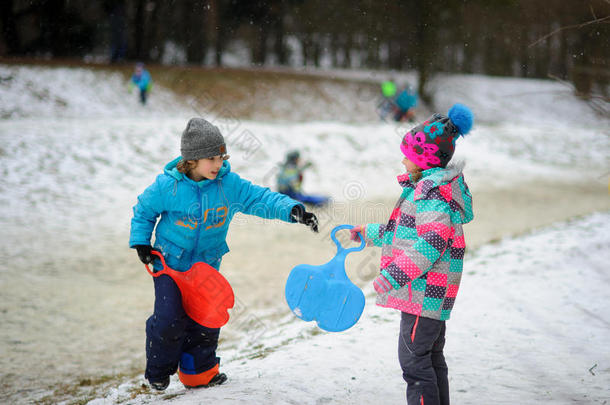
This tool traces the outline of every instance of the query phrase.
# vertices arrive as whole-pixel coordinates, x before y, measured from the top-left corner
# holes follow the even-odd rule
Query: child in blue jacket
[[[181,156],[167,164],[164,171],[138,198],[138,203],[134,206],[129,245],[137,250],[140,260],[147,265],[154,261],[155,272],[163,267],[151,252],[151,235],[156,226],[154,250],[161,252],[168,266],[179,271],[187,271],[194,263],[202,261],[219,270],[222,256],[229,251],[226,240],[229,225],[236,211],[267,218],[303,223],[317,233],[317,219],[314,214],[307,212],[302,204],[286,196],[253,184],[231,171],[224,139],[217,127],[202,118],[193,118],[188,123],[181,138]],[[205,328],[188,317],[182,306],[180,290],[170,276],[162,275],[154,278],[155,300],[153,315],[146,322],[146,350],[147,362],[145,376],[155,390],[163,390],[169,385],[169,376],[178,371],[181,382],[188,387],[208,386],[222,384],[227,378],[224,373],[219,373],[219,359],[216,352],[220,328]]]
[[[145,105],[147,100],[147,95],[152,85],[152,81],[149,73],[144,67],[143,63],[137,63],[130,81],[130,89],[134,86],[138,87],[140,94],[140,101],[142,105]]]

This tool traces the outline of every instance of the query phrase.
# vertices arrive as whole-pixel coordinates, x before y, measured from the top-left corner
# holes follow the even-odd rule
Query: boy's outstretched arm
[[[296,222],[305,224],[317,233],[318,224],[315,215],[306,211],[303,204],[283,194],[272,191],[268,188],[255,185],[250,182],[235,175],[238,182],[237,202],[236,209],[248,215],[255,215],[267,219],[279,219],[288,222]]]

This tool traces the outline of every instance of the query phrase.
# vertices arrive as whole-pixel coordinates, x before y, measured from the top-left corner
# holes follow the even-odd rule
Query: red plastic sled
[[[220,272],[204,262],[196,262],[188,271],[180,272],[168,267],[161,253],[154,250],[150,252],[159,257],[163,266],[163,270],[156,272],[151,271],[148,265],[145,265],[148,272],[154,277],[166,274],[172,278],[181,291],[183,308],[188,316],[200,325],[210,328],[220,328],[228,322],[229,318],[228,310],[234,306],[234,293],[229,283]]]

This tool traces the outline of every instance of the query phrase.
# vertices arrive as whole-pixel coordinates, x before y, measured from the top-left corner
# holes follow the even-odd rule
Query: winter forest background
[[[321,0],[173,0],[169,1],[147,0],[3,0],[0,5],[2,14],[2,37],[0,41],[0,56],[32,56],[50,58],[83,57],[87,60],[100,62],[134,60],[167,64],[226,65],[226,54],[234,48],[239,49],[240,64],[416,70],[419,76],[418,89],[424,101],[431,101],[426,85],[435,71],[535,78],[553,78],[572,81],[578,95],[608,98],[610,44],[608,40],[610,5],[608,0],[446,0],[442,1],[394,0],[325,1]]]

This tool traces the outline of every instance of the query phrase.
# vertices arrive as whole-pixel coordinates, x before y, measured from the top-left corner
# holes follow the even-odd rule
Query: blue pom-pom
[[[471,110],[466,106],[462,104],[456,103],[451,108],[448,113],[449,118],[458,129],[458,130],[461,135],[465,135],[469,132],[472,127],[473,123],[473,114]]]

